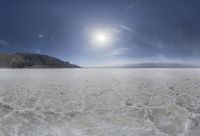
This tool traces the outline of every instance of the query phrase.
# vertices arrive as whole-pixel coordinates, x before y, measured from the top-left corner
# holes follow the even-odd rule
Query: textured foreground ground
[[[200,136],[200,69],[53,69],[26,69],[22,70],[0,69],[0,136]]]

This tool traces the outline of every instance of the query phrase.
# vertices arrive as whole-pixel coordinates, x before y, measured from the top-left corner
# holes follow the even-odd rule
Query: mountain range
[[[187,64],[171,63],[164,63],[154,62],[151,62],[147,63],[143,63],[127,64],[122,66],[118,66],[118,67],[123,68],[199,68],[199,66],[191,65]]]
[[[0,68],[80,68],[80,66],[73,64],[70,63],[66,61],[61,60],[57,58],[46,55],[41,54],[25,53],[17,53],[11,54],[5,53],[1,53],[0,56]]]
[[[41,54],[27,53],[15,53],[11,54],[7,53],[0,53],[0,68],[80,68],[80,66],[73,64],[70,63],[57,58],[46,55]],[[153,62],[150,62],[146,63],[141,63],[129,64],[117,66],[109,67],[112,68],[200,68],[199,66],[190,65],[175,63],[160,63],[156,62],[152,63]]]

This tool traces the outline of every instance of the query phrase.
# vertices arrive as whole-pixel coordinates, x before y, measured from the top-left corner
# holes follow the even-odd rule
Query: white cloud
[[[153,40],[149,40],[149,43],[153,46],[159,48],[164,48],[165,47],[164,44],[161,40],[157,39],[151,39]]]
[[[126,10],[127,11],[129,11],[136,8],[138,5],[139,4],[133,4],[129,6]]]
[[[135,0],[134,3],[130,4],[129,5],[125,10],[127,12],[133,10],[138,7],[141,3],[141,0]]]
[[[17,51],[22,51],[20,50],[25,51],[28,49],[22,47],[10,45],[8,42],[2,39],[0,39],[0,47],[7,48],[11,48],[16,50]]]
[[[120,25],[120,27],[124,30],[132,33],[136,33],[133,29],[129,27],[124,25]]]
[[[44,37],[45,35],[42,33],[43,34],[39,34],[38,37],[39,39]]]
[[[113,56],[127,53],[127,52],[131,50],[128,48],[120,48],[112,50],[106,54],[102,55],[105,56]]]
[[[39,49],[32,49],[37,53],[41,53],[41,50]]]
[[[0,39],[0,46],[3,47],[10,47],[10,46],[7,42],[2,39]]]

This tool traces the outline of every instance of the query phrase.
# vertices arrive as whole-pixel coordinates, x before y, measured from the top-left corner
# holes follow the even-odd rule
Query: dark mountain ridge
[[[0,68],[80,68],[80,66],[73,64],[71,64],[68,62],[63,61],[57,58],[46,55],[41,54],[27,53],[17,53],[11,54],[5,53],[1,53],[0,56]]]

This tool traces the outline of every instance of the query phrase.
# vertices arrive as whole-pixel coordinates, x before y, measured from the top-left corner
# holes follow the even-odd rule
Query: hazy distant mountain
[[[45,55],[39,54],[27,53],[23,53],[7,54],[3,53],[5,54],[0,54],[0,68],[80,68],[79,66],[72,64],[71,64],[68,62],[63,61],[54,57],[52,57]]]
[[[138,63],[136,64],[129,64],[121,66],[118,67],[129,68],[196,68],[199,66],[189,65],[174,63]]]

